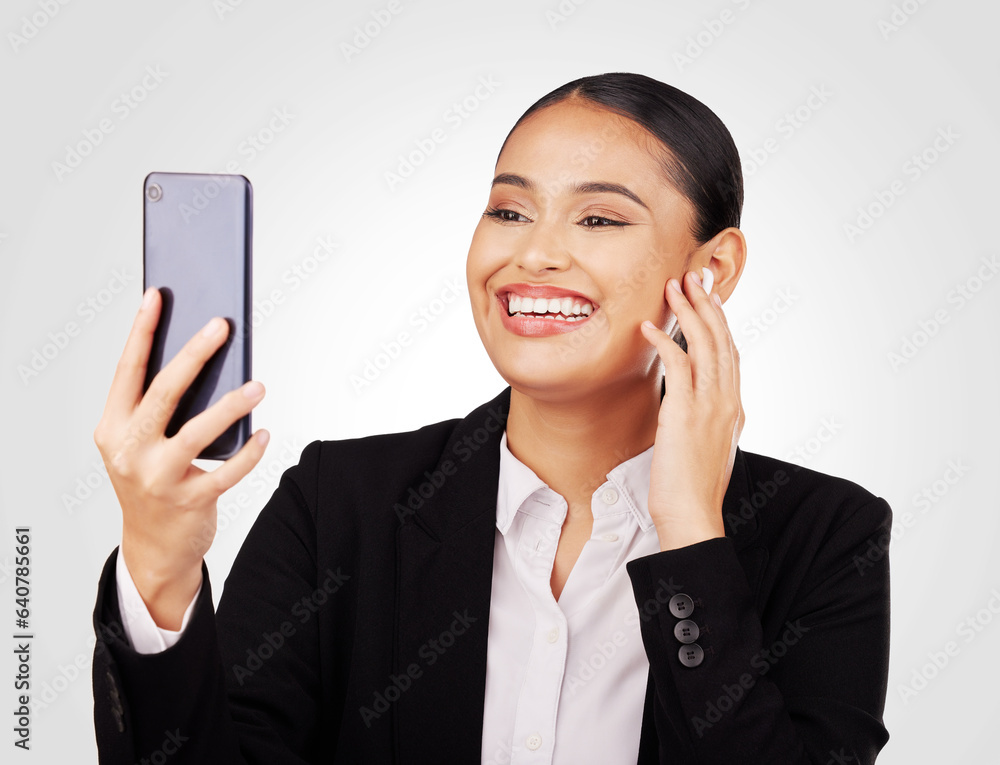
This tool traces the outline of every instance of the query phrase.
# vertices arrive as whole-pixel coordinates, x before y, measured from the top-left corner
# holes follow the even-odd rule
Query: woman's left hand
[[[684,275],[687,298],[674,278],[664,288],[668,305],[675,315],[689,347],[686,354],[667,334],[648,322],[643,322],[641,332],[657,350],[665,366],[665,391],[659,411],[650,478],[649,509],[663,550],[670,550],[725,535],[721,506],[732,474],[738,440],[745,420],[740,397],[739,356],[717,295],[709,296],[702,287],[699,275],[691,271]]]

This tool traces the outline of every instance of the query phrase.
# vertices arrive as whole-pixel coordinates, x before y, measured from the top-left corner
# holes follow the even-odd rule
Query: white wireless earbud
[[[702,281],[702,285],[707,294],[711,294],[711,292],[714,280],[714,273],[707,267],[703,267]]]

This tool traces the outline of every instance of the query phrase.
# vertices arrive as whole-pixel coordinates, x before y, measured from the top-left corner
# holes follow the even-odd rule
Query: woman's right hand
[[[180,399],[204,365],[228,337],[228,323],[216,316],[155,376],[144,395],[143,387],[153,336],[163,304],[158,290],[151,287],[145,294],[117,367],[104,411],[93,435],[123,512],[123,537],[119,551],[155,623],[164,629],[179,630],[185,610],[201,583],[201,561],[215,539],[218,497],[241,480],[261,460],[270,434],[259,429],[239,451],[213,471],[205,471],[192,464],[193,459],[238,419],[249,413],[264,396],[264,387],[257,381],[248,382],[184,424],[172,438],[165,437],[166,427]]]

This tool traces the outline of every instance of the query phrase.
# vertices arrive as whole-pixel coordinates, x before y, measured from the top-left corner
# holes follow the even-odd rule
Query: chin
[[[581,373],[577,370],[564,367],[546,368],[521,363],[509,364],[495,365],[500,376],[515,390],[534,399],[553,401],[566,401],[581,397],[591,396],[607,386],[613,386],[621,381],[614,379],[602,380],[590,374]]]

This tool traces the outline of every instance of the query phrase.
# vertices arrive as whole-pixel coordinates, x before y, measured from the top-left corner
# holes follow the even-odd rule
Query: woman
[[[265,430],[210,475],[190,465],[201,448],[262,400],[263,387],[252,381],[165,439],[162,432],[179,397],[226,335],[216,319],[141,393],[143,373],[160,305],[155,289],[145,294],[95,436],[123,509],[123,542],[104,567],[95,614],[95,719],[102,762],[133,762],[158,752],[191,762],[871,763],[888,737],[882,722],[888,660],[888,504],[855,484],[737,448],[742,425],[738,356],[721,307],[741,276],[747,246],[739,230],[742,184],[738,154],[727,130],[706,106],[678,90],[637,74],[610,74],[573,81],[541,99],[517,122],[500,151],[487,207],[469,248],[467,276],[474,317],[484,347],[509,388],[468,415],[405,433],[310,443],[264,507],[232,568],[216,615],[204,556],[214,535],[216,500],[257,464],[268,441]]]

